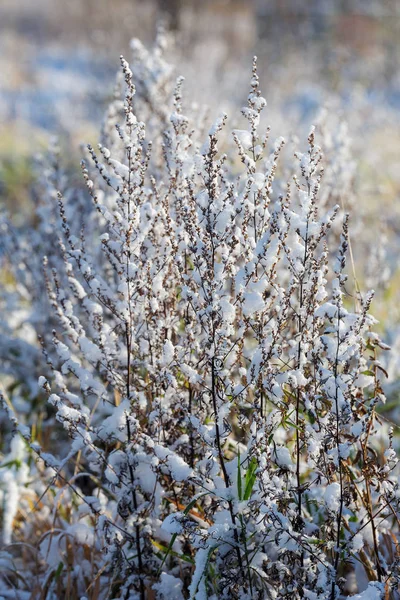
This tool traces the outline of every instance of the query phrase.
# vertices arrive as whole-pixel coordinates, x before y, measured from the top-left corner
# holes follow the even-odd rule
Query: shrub
[[[326,164],[312,128],[304,150],[288,158],[282,137],[271,143],[261,124],[266,102],[260,91],[255,59],[242,128],[227,134],[227,115],[222,115],[208,131],[196,110],[187,117],[182,104],[183,79],[179,77],[169,102],[171,71],[162,58],[161,40],[150,54],[136,43],[138,95],[130,65],[121,57],[121,74],[97,150],[89,146],[82,168],[87,194],[67,187],[57,160],[45,171],[46,189],[39,203],[36,229],[16,230],[4,219],[3,255],[13,283],[3,294],[4,314],[13,317],[3,328],[3,348],[9,353],[7,367],[11,383],[2,400],[15,435],[1,463],[0,481],[3,497],[3,597],[39,598],[222,599],[306,598],[332,600],[359,592],[362,599],[397,598],[399,494],[392,432],[375,410],[384,399],[378,350],[386,347],[372,330],[376,320],[368,313],[373,294],[350,296],[347,287],[348,216],[330,202],[335,195],[334,162]],[[18,309],[11,309],[10,294],[24,307],[24,331],[37,330],[43,353],[18,331]],[[324,166],[330,175],[324,190]]]

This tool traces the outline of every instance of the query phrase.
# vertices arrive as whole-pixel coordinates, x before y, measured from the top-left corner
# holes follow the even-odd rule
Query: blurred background
[[[0,0],[0,116],[3,127],[15,129],[16,143],[31,146],[33,138],[26,139],[27,127],[38,132],[59,132],[77,139],[93,126],[97,129],[105,102],[112,89],[114,75],[121,52],[129,58],[129,40],[137,36],[147,45],[152,44],[158,22],[165,22],[175,34],[175,58],[179,72],[187,76],[190,93],[196,100],[218,106],[222,98],[234,105],[241,100],[245,91],[242,81],[243,71],[249,72],[253,55],[258,54],[265,95],[270,104],[285,101],[285,110],[301,112],[301,118],[312,118],[314,111],[333,95],[340,98],[344,108],[356,100],[365,102],[371,112],[396,111],[400,104],[399,58],[400,54],[400,3],[396,0],[68,0]],[[368,128],[377,115],[366,113],[364,125]]]
[[[81,142],[96,142],[105,107],[112,94],[120,53],[130,60],[130,39],[137,36],[146,46],[153,43],[158,23],[164,22],[174,38],[170,53],[177,74],[186,76],[184,92],[186,100],[210,105],[210,121],[223,110],[236,115],[246,98],[253,54],[257,54],[262,91],[268,102],[267,120],[274,136],[296,134],[301,141],[324,107],[335,129],[347,123],[350,139],[349,158],[355,161],[355,197],[358,204],[352,223],[370,231],[370,253],[378,243],[389,263],[390,274],[385,285],[385,299],[392,297],[387,289],[399,287],[397,260],[400,250],[400,172],[398,160],[400,148],[400,0],[67,0],[0,0],[0,202],[23,219],[29,205],[32,156],[48,146],[52,134],[59,135],[65,148],[65,160],[78,168]],[[387,301],[380,311],[399,310],[398,304]]]

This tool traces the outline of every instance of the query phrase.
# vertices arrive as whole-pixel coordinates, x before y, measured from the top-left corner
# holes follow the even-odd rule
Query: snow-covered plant
[[[222,114],[202,137],[205,124],[186,114],[182,100],[183,78],[178,78],[170,101],[164,97],[170,70],[163,66],[160,41],[153,55],[142,49],[137,98],[134,73],[126,60],[121,57],[121,78],[97,148],[89,146],[82,168],[87,194],[68,188],[57,166],[47,173],[48,194],[39,206],[39,226],[20,239],[8,223],[5,245],[13,276],[36,314],[42,357],[37,371],[37,348],[23,354],[25,365],[10,359],[9,375],[22,380],[39,375],[39,391],[30,389],[40,405],[48,398],[39,426],[13,407],[12,386],[2,400],[16,437],[0,465],[4,545],[1,595],[28,598],[32,588],[43,598],[207,599],[287,599],[335,600],[359,592],[357,599],[397,598],[399,578],[399,492],[392,432],[376,411],[383,401],[379,348],[386,348],[372,328],[376,322],[369,312],[373,293],[352,299],[346,274],[349,216],[333,204],[335,173],[343,169],[332,144],[326,191],[324,176],[325,159],[312,128],[302,150],[288,158],[283,137],[270,143],[268,128],[262,129],[266,101],[260,93],[256,59],[240,127],[228,132],[228,115]]]

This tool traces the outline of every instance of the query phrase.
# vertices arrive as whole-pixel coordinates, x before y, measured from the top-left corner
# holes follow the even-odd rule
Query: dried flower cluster
[[[4,387],[2,426],[7,429],[0,468],[2,531],[0,597],[9,598],[223,600],[307,598],[313,600],[398,598],[400,493],[392,431],[376,412],[384,400],[378,351],[385,346],[372,329],[376,321],[369,313],[372,295],[351,294],[351,280],[347,285],[348,217],[331,199],[340,198],[351,188],[347,153],[333,144],[326,161],[312,128],[303,152],[288,155],[282,137],[271,143],[261,118],[267,102],[261,95],[255,59],[247,104],[242,110],[242,128],[228,132],[228,116],[222,115],[211,128],[196,108],[187,117],[182,101],[182,77],[171,94],[172,69],[164,62],[162,36],[151,53],[135,42],[132,68],[123,58],[114,99],[109,108],[98,148],[89,147],[81,168],[87,191],[67,186],[56,152],[42,171],[34,226],[16,229],[3,217],[1,251],[6,281],[1,296],[1,350]]]

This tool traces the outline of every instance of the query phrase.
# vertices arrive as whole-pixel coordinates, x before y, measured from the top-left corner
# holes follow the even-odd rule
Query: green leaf
[[[15,466],[18,471],[21,468],[22,464],[21,460],[17,458],[4,463],[0,464],[0,468],[8,468],[14,466]]]
[[[258,465],[256,458],[252,457],[250,461],[249,466],[246,473],[245,482],[245,487],[243,499],[248,500],[251,496],[255,481],[256,481],[256,472]]]
[[[186,516],[195,505],[198,500],[199,499],[204,496],[208,494],[208,492],[205,492],[195,497],[187,506],[183,512]]]
[[[159,576],[161,572],[166,560],[168,556],[171,552],[176,539],[178,534],[174,533],[172,536],[169,544],[161,564],[158,571],[158,576]],[[195,505],[199,498],[203,496],[207,495],[208,491],[204,493],[195,497],[187,506],[183,512],[184,515],[187,515],[190,511]]]
[[[202,573],[195,591],[195,594],[197,594],[200,582],[201,582],[208,567],[212,554],[212,553],[220,546],[216,545],[210,548],[207,554],[207,558]],[[191,596],[191,600],[195,597]]]
[[[237,480],[238,496],[239,500],[242,500],[242,478],[241,473],[240,454],[240,450],[238,450],[238,463]]]
[[[176,552],[174,550],[170,550],[169,552],[171,555],[191,564],[194,564],[194,560],[189,556],[185,554]],[[168,552],[168,547],[161,543],[155,540],[151,540],[153,545],[157,548],[164,553]],[[129,557],[129,560],[136,558],[136,556],[132,556],[134,557]],[[161,559],[161,553],[157,553],[157,554]]]
[[[55,579],[57,580],[60,576],[63,570],[64,565],[62,561],[60,561],[54,575]]]

